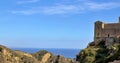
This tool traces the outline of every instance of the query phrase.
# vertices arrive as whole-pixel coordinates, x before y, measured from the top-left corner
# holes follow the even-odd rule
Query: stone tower
[[[94,35],[94,39],[95,41],[100,39],[100,38],[102,34],[102,29],[103,23],[100,21],[96,21],[94,25],[96,26],[94,26],[95,30]]]

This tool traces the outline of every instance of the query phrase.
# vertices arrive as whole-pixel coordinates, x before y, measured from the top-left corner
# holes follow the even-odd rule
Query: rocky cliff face
[[[88,47],[84,49],[77,55],[77,59],[75,59],[81,63],[120,63],[119,59],[120,61],[120,43],[118,42],[115,43],[110,46],[109,48],[106,46],[105,45],[106,42],[104,41],[99,41],[99,43],[98,41],[96,45],[95,42],[90,43]]]
[[[20,51],[14,51],[8,48],[6,48],[6,47],[1,45],[0,48],[0,63],[38,63],[38,62],[35,58],[35,57],[28,53],[24,53]]]
[[[54,55],[51,53],[47,51],[43,50],[33,54],[26,53],[19,51],[14,51],[4,46],[0,45],[0,63],[78,63],[73,60],[74,59],[65,58],[59,55]]]

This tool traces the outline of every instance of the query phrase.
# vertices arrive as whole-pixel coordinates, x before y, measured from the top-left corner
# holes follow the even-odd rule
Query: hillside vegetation
[[[96,45],[95,42],[91,42],[88,46],[88,47],[82,50],[77,56],[76,60],[80,62],[81,63],[120,63],[119,59],[120,61],[120,43],[118,42],[117,42],[113,44],[109,47],[108,47],[104,44],[107,42],[103,41],[99,41],[99,43],[98,41]]]

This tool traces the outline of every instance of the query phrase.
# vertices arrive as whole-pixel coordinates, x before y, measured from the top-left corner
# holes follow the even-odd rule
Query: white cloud
[[[17,4],[22,4],[31,3],[35,3],[39,1],[40,0],[26,0],[22,1],[18,1]]]
[[[37,8],[25,10],[12,11],[13,14],[23,14],[27,15],[36,14],[46,14],[50,15],[57,14],[61,14],[74,13],[78,13],[83,10],[82,6],[80,9],[80,7],[78,8],[77,6],[71,5],[57,5],[55,6],[51,6],[39,8]]]
[[[11,13],[15,14],[19,14],[30,15],[40,13],[42,12],[39,10],[30,9],[28,10],[19,10],[11,11]]]
[[[115,8],[120,7],[119,3],[120,5],[120,3],[111,2],[103,3],[98,3],[92,2],[88,2],[86,3],[85,4],[85,5],[88,9],[93,10],[103,10]]]
[[[58,6],[47,7],[43,9],[43,13],[48,14],[60,14],[73,13],[77,13],[82,10],[84,9],[80,8],[76,7],[78,6],[72,5],[56,5]]]
[[[11,12],[14,14],[23,14],[27,15],[36,14],[46,14],[50,15],[59,14],[72,14],[79,13],[77,14],[89,11],[96,11],[103,10],[107,10],[115,8],[119,8],[120,7],[119,3],[120,5],[120,2],[108,2],[104,3],[106,2],[101,3],[95,2],[86,1],[80,4],[63,4],[65,5],[62,4],[58,5],[48,6],[42,7],[44,6],[40,7],[31,8],[33,7],[30,8],[32,9],[22,10],[17,10],[19,11],[15,10]],[[32,0],[29,2],[35,1],[39,1],[37,0]]]

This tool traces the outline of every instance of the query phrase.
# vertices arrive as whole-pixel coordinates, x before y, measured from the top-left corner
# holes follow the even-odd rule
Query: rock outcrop
[[[108,62],[111,63],[120,63],[120,60],[115,61],[117,60],[113,61],[114,62]]]
[[[53,53],[49,53],[48,51],[43,50],[38,52],[34,54],[33,54],[37,60],[41,62],[42,63],[77,63],[72,59],[62,57],[64,56],[56,55],[58,56],[51,54]]]
[[[120,61],[120,43],[118,42],[117,42],[113,44],[108,48],[105,44],[107,42],[103,41],[98,41],[100,42],[92,42],[88,45],[89,46],[81,51],[80,52],[77,56],[76,60],[80,62],[81,63],[120,63],[119,59]]]
[[[47,51],[43,50],[36,53],[31,54],[23,52],[17,50],[15,51],[8,48],[4,46],[0,45],[0,63],[78,63],[72,59],[66,58],[63,57],[59,55],[55,55]]]
[[[38,59],[34,59],[36,58],[32,55],[28,53],[26,53],[19,51],[14,51],[4,46],[0,45],[0,63],[40,63],[36,60]]]

